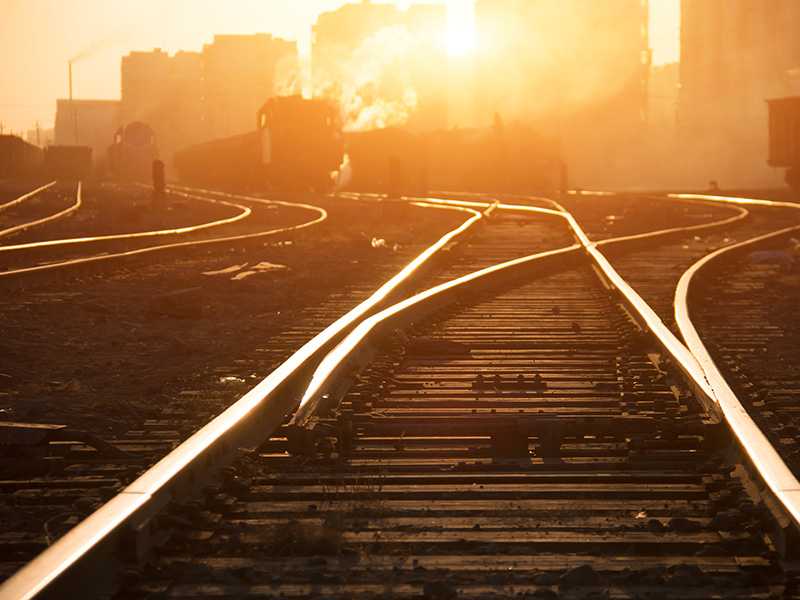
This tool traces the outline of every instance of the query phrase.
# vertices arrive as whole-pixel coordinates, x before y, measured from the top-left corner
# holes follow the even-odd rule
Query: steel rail
[[[709,384],[699,363],[684,344],[673,334],[647,302],[621,277],[598,247],[600,243],[591,240],[571,213],[556,201],[547,198],[531,197],[530,199],[548,202],[557,209],[551,212],[566,220],[576,238],[595,264],[602,272],[612,287],[618,290],[626,302],[642,320],[676,362],[679,367],[698,387],[703,394],[713,399],[713,394]],[[527,212],[540,212],[546,209],[516,204],[500,203],[498,209]],[[681,228],[652,232],[654,236],[672,233]],[[452,200],[447,202],[458,204],[463,201]],[[613,240],[605,240],[605,245],[609,245]],[[475,202],[464,201],[473,206]],[[715,226],[717,222],[706,225]]]
[[[800,231],[800,224],[765,234],[719,249],[698,261],[683,274],[676,289],[674,304],[676,323],[688,347],[698,360],[711,387],[715,399],[749,460],[775,496],[791,517],[796,526],[800,526],[800,482],[750,415],[722,374],[709,352],[691,318],[689,299],[692,284],[704,269],[723,256],[743,250],[767,241]],[[741,198],[681,194],[681,197],[691,196],[721,202],[782,208],[800,209],[800,205],[790,203]]]
[[[259,443],[277,427],[296,404],[295,380],[304,376],[313,362],[321,357],[354,323],[363,318],[426,263],[436,253],[453,243],[484,218],[480,212],[462,207],[444,207],[470,215],[459,227],[447,233],[370,297],[302,346],[299,350],[235,403],[170,453],[126,488],[7,580],[0,588],[0,600],[26,600],[42,596],[58,596],[59,591],[79,589],[89,571],[100,578],[91,592],[97,596],[114,586],[101,579],[110,577],[121,553],[140,558],[150,544],[152,518],[174,499],[198,491],[213,474],[234,459],[239,448]],[[328,216],[323,209],[317,208],[323,215],[317,222]],[[82,596],[89,597],[88,591],[83,587]]]
[[[549,258],[552,253],[540,253],[493,266],[430,289],[386,310],[364,322],[330,354],[322,362],[315,373],[291,422],[294,428],[305,428],[323,403],[332,395],[335,383],[349,368],[349,363],[355,356],[359,347],[375,330],[381,322],[397,316],[400,312],[412,309],[424,302],[451,291],[456,287],[465,286],[479,279],[493,275],[500,271]],[[495,204],[499,210],[530,212],[563,218],[567,221],[580,246],[568,247],[554,251],[559,254],[583,247],[612,281],[632,303],[640,302],[639,311],[649,326],[669,331],[650,308],[622,279],[604,257],[596,248],[597,244],[591,241],[571,214],[559,204],[547,198],[526,198],[552,204],[554,209],[500,202]],[[744,209],[737,209],[735,216],[706,224],[672,228],[606,240],[602,244],[607,245],[726,225],[746,218],[749,213]],[[486,208],[490,204],[486,201],[431,199],[433,203],[450,206],[467,206],[471,208]],[[682,349],[670,341],[671,353],[681,354]],[[695,367],[692,371],[697,375],[700,371]],[[684,356],[684,361],[691,362],[688,356]]]
[[[711,402],[714,403],[713,391],[699,362],[684,344],[677,338],[645,300],[621,277],[598,247],[614,244],[614,238],[600,242],[592,242],[575,218],[559,203],[548,198],[532,197],[531,199],[548,202],[556,208],[556,213],[566,220],[575,236],[596,265],[602,272],[612,287],[618,290],[626,302],[642,320],[676,362],[679,367],[696,386],[698,391]],[[540,211],[540,209],[523,205],[500,203],[499,209],[519,211]],[[681,231],[681,227],[652,232],[652,237],[670,234]],[[705,224],[706,228],[714,227],[730,220],[726,220]],[[747,216],[741,214],[736,216],[736,220]],[[449,201],[457,204],[463,201]],[[689,226],[695,230],[698,226]],[[591,194],[600,194],[598,191]]]
[[[689,316],[688,299],[690,283],[700,270],[721,255],[770,239],[800,230],[800,226],[793,226],[723,248],[705,257],[686,272],[681,279],[676,290],[675,307],[676,320],[685,344],[678,339],[640,295],[623,279],[597,247],[614,243],[614,239],[585,245],[586,249],[614,287],[620,291],[629,304],[656,335],[682,371],[688,376],[707,403],[717,406],[758,474],[792,519],[796,527],[800,527],[800,484],[783,460],[737,398],[711,358]],[[744,211],[743,205],[800,209],[796,204],[755,199],[689,194],[670,194],[669,198],[733,204]],[[556,202],[550,202],[564,210],[566,218],[581,241],[589,239],[581,234],[577,221]],[[519,206],[516,210],[525,210],[529,207]],[[741,214],[735,220],[745,216]]]
[[[235,242],[277,235],[283,233],[287,233],[307,228],[325,221],[328,217],[327,211],[319,207],[307,204],[267,200],[242,196],[238,196],[239,199],[269,205],[279,205],[312,211],[318,213],[318,217],[298,225],[279,228],[258,232],[200,240],[180,242],[147,247],[123,252],[76,258],[58,262],[0,272],[0,278],[27,274],[87,264],[122,258],[126,258],[146,254],[167,250],[190,247],[197,247],[206,245]],[[235,199],[237,196],[227,195]]]
[[[187,234],[231,224],[247,218],[252,215],[252,209],[243,205],[221,200],[213,199],[181,192],[172,192],[173,194],[190,199],[228,206],[240,210],[237,215],[196,225],[167,229],[120,234],[114,234],[49,240],[12,245],[0,245],[0,253],[5,252],[47,247],[73,245],[119,240],[136,239],[150,237]]]
[[[81,207],[82,203],[82,182],[78,182],[76,192],[75,201],[71,206],[63,210],[43,218],[35,220],[2,230],[0,230],[0,238],[8,236],[31,228],[40,225],[60,219],[73,213]]]
[[[56,181],[51,182],[13,200],[0,205],[0,212],[1,212],[26,201],[27,200],[32,198],[44,191],[56,185]]]
[[[598,246],[605,246],[666,236],[722,227],[736,223],[745,219],[749,216],[749,211],[741,207],[730,207],[736,214],[728,218],[707,223],[681,227],[669,228],[607,239],[595,242],[591,242],[587,236],[584,241],[588,243],[594,243]],[[563,213],[568,212],[553,200],[541,197],[522,197],[525,199],[548,203],[561,208],[551,210],[538,207],[501,203],[497,207],[502,210],[520,210],[525,211],[533,209],[537,212],[555,215],[563,218]],[[446,203],[480,208],[487,205],[485,201],[451,200],[443,200],[437,199],[436,203]],[[610,192],[580,192],[581,195],[600,195],[604,196],[615,195]],[[714,205],[717,203],[710,201],[704,202],[700,199],[688,199],[701,204]]]
[[[740,207],[729,207],[737,213],[728,218],[708,223],[694,225],[690,226],[669,228],[652,232],[618,237],[602,240],[597,242],[597,246],[608,246],[616,244],[668,236],[675,234],[683,234],[695,231],[700,231],[719,228],[734,224],[747,219],[750,213],[747,209]]]
[[[330,353],[320,363],[302,397],[290,424],[295,429],[305,428],[322,404],[331,393],[337,379],[350,368],[350,363],[354,358],[360,346],[382,324],[407,311],[418,310],[425,303],[441,299],[451,292],[510,269],[529,265],[558,257],[562,258],[579,250],[578,244],[523,257],[488,267],[446,282],[421,292],[386,309],[364,321],[357,327]],[[481,206],[486,208],[495,206],[502,209],[503,203],[476,203],[467,201],[463,203],[473,208]],[[444,206],[457,206],[460,202],[428,198],[428,202]],[[560,216],[557,211],[542,208],[528,207],[533,212],[553,216]]]
[[[800,204],[793,203],[789,202],[728,196],[680,193],[682,194],[668,194],[667,197],[677,199],[702,200],[719,203],[724,203],[742,205],[761,206],[773,208],[783,208],[800,209]]]

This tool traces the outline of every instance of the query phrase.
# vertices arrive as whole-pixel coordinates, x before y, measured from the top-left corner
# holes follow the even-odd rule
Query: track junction
[[[778,386],[750,381],[763,362],[792,360],[788,345],[764,345],[754,322],[739,323],[735,300],[722,321],[703,326],[723,279],[719,273],[766,247],[783,244],[798,230],[795,206],[774,202],[705,196],[576,195],[557,202],[536,198],[436,194],[435,198],[402,200],[462,220],[355,307],[321,316],[326,327],[274,343],[296,350],[264,380],[165,456],[147,455],[155,464],[9,579],[0,590],[0,598],[85,595],[88,576],[98,596],[139,597],[457,598],[528,597],[790,597],[797,592],[792,564],[800,502],[793,449],[769,404],[791,412],[791,378]],[[61,485],[73,493],[146,466],[130,452],[115,456],[120,446],[75,439],[82,456],[63,459]],[[8,554],[19,560],[35,545],[23,532],[6,537]],[[183,188],[175,191],[237,204],[257,199]],[[339,198],[375,210],[393,203],[382,197]],[[6,490],[30,490],[31,479],[3,481]],[[178,244],[236,243],[239,236],[229,237]],[[741,270],[752,286],[759,269]],[[749,378],[729,376],[749,368]],[[243,238],[284,232],[238,234]],[[731,363],[731,338],[738,343]]]

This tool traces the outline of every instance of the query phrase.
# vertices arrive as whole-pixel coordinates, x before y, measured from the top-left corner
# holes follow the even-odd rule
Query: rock
[[[656,532],[662,532],[667,529],[660,520],[656,519],[650,519],[647,524],[647,528],[651,531]]]
[[[687,533],[697,532],[703,529],[702,524],[696,521],[685,518],[674,518],[669,521],[668,527],[678,532]]]
[[[691,587],[695,587],[701,584],[701,579],[705,577],[705,573],[700,568],[695,565],[676,565],[667,569],[670,575],[669,580],[669,584],[674,586]]]
[[[597,586],[600,582],[600,575],[589,565],[583,565],[571,569],[565,572],[560,578],[560,584],[566,586]]]
[[[710,523],[710,528],[722,531],[733,531],[738,529],[746,520],[745,516],[737,509],[730,509],[728,510],[724,510],[716,514]]]

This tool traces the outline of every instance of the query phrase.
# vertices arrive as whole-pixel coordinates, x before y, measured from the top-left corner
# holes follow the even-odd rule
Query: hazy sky
[[[6,131],[32,128],[38,119],[43,126],[51,126],[54,118],[55,99],[67,95],[67,59],[85,52],[87,56],[74,66],[75,94],[76,98],[119,98],[119,59],[130,50],[148,50],[158,46],[172,52],[179,49],[198,50],[217,33],[249,33],[264,31],[283,37],[295,39],[304,35],[319,13],[343,5],[347,0],[1,0],[3,8],[0,18],[0,54],[3,58],[0,73],[0,122],[4,123]],[[679,0],[651,0],[653,21],[651,31],[656,63],[670,62],[678,59]],[[437,2],[468,2],[472,0],[426,0]],[[409,4],[410,0],[398,0],[399,5]]]

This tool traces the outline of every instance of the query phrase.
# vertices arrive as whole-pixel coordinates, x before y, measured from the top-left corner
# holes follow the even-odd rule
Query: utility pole
[[[40,124],[38,120],[36,122],[36,145],[41,148],[41,141]]]

